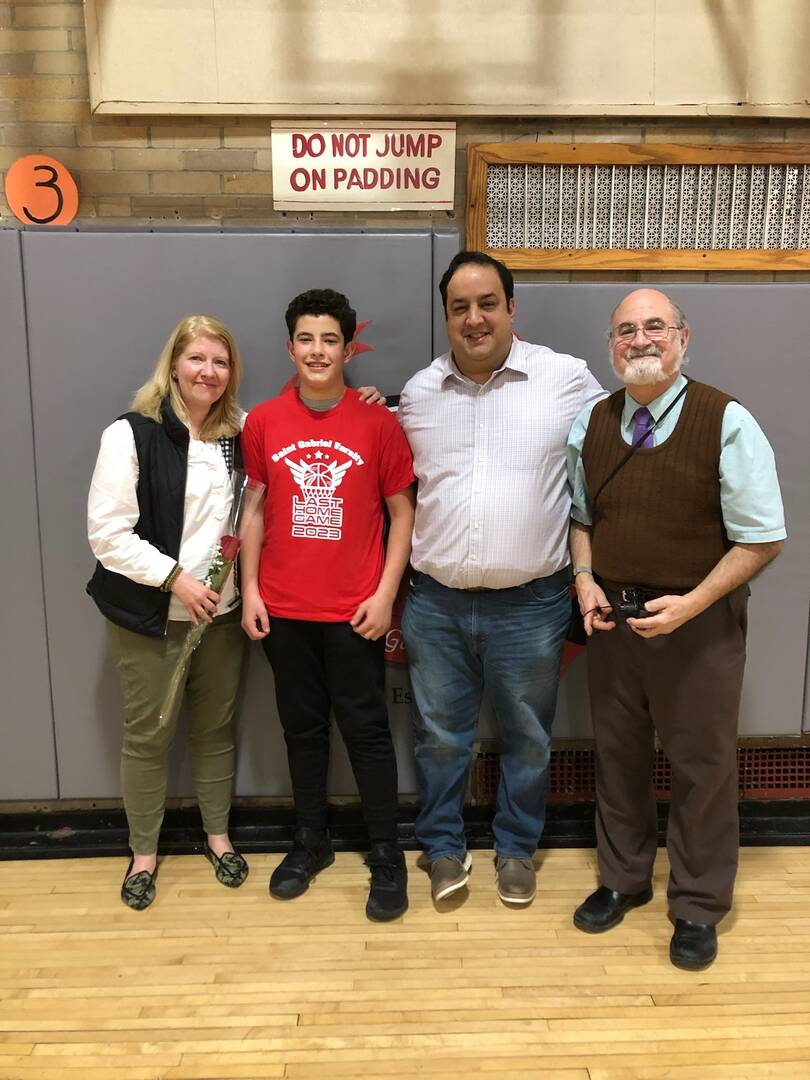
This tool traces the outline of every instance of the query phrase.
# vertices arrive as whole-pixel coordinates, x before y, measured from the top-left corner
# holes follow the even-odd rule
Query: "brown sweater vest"
[[[592,532],[592,561],[595,573],[606,580],[623,585],[637,585],[657,589],[691,589],[703,579],[732,545],[725,532],[720,501],[719,466],[723,412],[733,398],[707,385],[690,381],[676,429],[660,446],[638,450],[606,486],[597,499]],[[622,388],[594,407],[581,453],[589,493],[594,494],[628,449],[619,430],[626,393]]]

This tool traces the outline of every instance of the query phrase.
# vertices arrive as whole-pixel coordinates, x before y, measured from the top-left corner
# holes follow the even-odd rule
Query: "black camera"
[[[648,590],[637,588],[623,588],[620,593],[619,601],[615,606],[627,617],[642,619],[653,617],[655,613],[648,611],[645,607],[646,600],[652,598],[652,594]]]

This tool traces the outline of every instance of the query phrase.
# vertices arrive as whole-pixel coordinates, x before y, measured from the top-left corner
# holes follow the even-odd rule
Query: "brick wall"
[[[423,226],[464,227],[467,143],[508,140],[757,142],[810,141],[810,122],[760,121],[666,121],[570,119],[558,122],[471,119],[458,122],[456,198],[454,211],[373,213],[279,212],[272,209],[270,119],[244,118],[93,117],[90,113],[82,3],[78,0],[55,3],[38,0],[5,3],[0,0],[0,174],[25,153],[45,152],[62,161],[75,175],[81,196],[76,225],[149,225],[182,224],[217,227],[282,225]],[[771,280],[774,274],[633,273],[533,273],[518,276],[546,280],[674,280]],[[20,226],[0,193],[0,227]],[[784,273],[778,280],[810,280],[809,273]]]

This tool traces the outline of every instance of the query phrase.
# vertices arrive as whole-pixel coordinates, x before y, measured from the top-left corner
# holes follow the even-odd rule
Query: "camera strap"
[[[649,427],[632,443],[627,452],[602,483],[591,501],[590,511],[592,516],[598,498],[606,486],[632,457],[635,452],[643,443],[659,426],[675,406],[684,396],[688,388],[689,377],[685,376],[687,382],[675,398],[653,424]]]

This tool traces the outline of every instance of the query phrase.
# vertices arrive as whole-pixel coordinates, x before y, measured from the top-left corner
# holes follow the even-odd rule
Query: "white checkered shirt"
[[[554,573],[569,563],[567,541],[571,500],[566,471],[566,440],[573,421],[584,407],[607,395],[582,360],[515,339],[507,359],[483,386],[461,375],[448,352],[411,378],[401,394],[398,416],[412,448],[418,487],[412,566],[451,588],[510,588]]]

